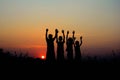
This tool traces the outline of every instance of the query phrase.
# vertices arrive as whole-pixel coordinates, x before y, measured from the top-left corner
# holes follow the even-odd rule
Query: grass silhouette
[[[116,53],[113,51],[112,50],[112,55],[108,57],[100,58],[99,58],[96,56],[92,57],[88,57],[82,58],[81,62],[77,63],[75,61],[71,62],[66,61],[68,60],[63,60],[65,61],[61,63],[56,60],[55,61],[51,63],[47,63],[47,61],[45,60],[39,59],[41,58],[36,58],[30,57],[27,55],[23,55],[24,53],[19,54],[21,55],[14,55],[10,52],[3,52],[3,49],[0,49],[0,64],[11,64],[9,65],[14,64],[18,65],[16,64],[20,65],[19,64],[21,65],[24,64],[28,65],[26,64],[30,65],[28,64],[33,65],[38,65],[53,64],[75,64],[73,65],[77,64],[81,64],[79,65],[86,64],[119,64],[120,62],[120,55],[116,55],[116,54],[120,54],[120,53]],[[14,54],[16,54],[15,52]]]

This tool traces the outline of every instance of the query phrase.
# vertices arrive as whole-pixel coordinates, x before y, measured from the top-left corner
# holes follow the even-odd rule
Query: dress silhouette
[[[56,39],[58,31],[56,28],[55,32],[55,36],[53,37],[52,33],[51,35],[50,33],[48,37],[48,29],[46,29],[46,38],[47,46],[47,50],[46,59],[48,63],[51,63],[55,61],[55,57],[54,44],[54,40]]]
[[[74,47],[75,49],[75,60],[76,62],[80,62],[81,60],[81,49],[80,48],[82,44],[82,35],[80,38],[80,44],[79,41],[75,41]]]
[[[75,31],[73,31],[73,37],[72,38],[70,37],[68,38],[69,31],[67,31],[66,40],[67,49],[66,47],[67,54],[67,58],[69,62],[72,62],[73,60],[73,48],[75,37],[74,38]]]
[[[64,60],[64,49],[65,37],[64,30],[62,30],[63,37],[61,36],[60,35],[58,40],[58,34],[56,39],[57,47],[57,61],[59,62],[63,62]]]

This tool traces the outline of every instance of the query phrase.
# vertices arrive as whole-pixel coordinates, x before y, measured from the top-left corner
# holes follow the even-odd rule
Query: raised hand
[[[55,29],[55,32],[58,33],[58,29]]]
[[[62,30],[62,33],[64,33],[64,30]]]
[[[47,27],[46,32],[48,32],[48,28]]]
[[[80,46],[81,46],[83,42],[82,40],[82,36],[80,36],[80,43],[81,41]]]
[[[67,31],[67,34],[69,34],[69,31]]]
[[[75,34],[75,31],[73,31],[73,34]]]
[[[84,37],[80,36],[80,40],[82,40],[82,38]]]

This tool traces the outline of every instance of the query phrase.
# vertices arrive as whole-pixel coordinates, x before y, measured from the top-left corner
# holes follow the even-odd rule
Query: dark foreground
[[[79,78],[78,79],[82,77],[82,75],[86,75],[84,76],[95,74],[93,75],[98,75],[98,73],[100,78],[104,73],[106,77],[106,74],[112,74],[112,75],[118,72],[120,72],[120,65],[119,67],[120,62],[120,58],[119,56],[115,57],[116,56],[109,58],[99,59],[95,58],[97,57],[91,58],[90,57],[82,59],[81,62],[72,61],[72,62],[66,60],[62,62],[55,61],[53,62],[48,63],[47,61],[39,59],[40,58],[34,58],[23,55],[20,56],[12,55],[9,52],[5,53],[2,51],[0,51],[0,71],[3,73],[1,74],[6,73],[3,75],[9,75],[13,73],[17,75],[25,74],[25,76],[29,74],[31,74],[27,77],[30,77],[34,75],[39,75],[36,77],[40,76],[40,79],[42,76],[40,75],[54,77],[53,74],[56,76],[63,77],[67,77],[69,78],[74,76],[72,75],[77,75],[75,76]],[[82,78],[86,78],[88,77],[84,77]],[[50,78],[48,77],[47,77],[45,78]]]
[[[3,52],[2,48],[0,51],[0,64],[3,65],[7,65],[5,64],[9,65],[13,65],[11,64],[16,65],[102,65],[100,64],[104,65],[108,65],[106,64],[113,65],[119,65],[120,63],[120,56],[115,56],[113,55],[112,57],[108,57],[99,59],[96,57],[90,58],[92,57],[82,58],[81,61],[77,62],[79,61],[69,61],[65,60],[61,62],[59,62],[56,60],[52,62],[48,62],[44,60],[42,60],[39,58],[34,58],[23,55],[22,54],[18,56],[17,55],[13,55],[9,52]]]

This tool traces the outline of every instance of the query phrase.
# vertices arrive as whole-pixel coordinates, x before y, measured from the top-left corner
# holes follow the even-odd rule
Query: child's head
[[[62,36],[59,36],[59,41],[62,41]]]
[[[53,35],[51,34],[49,34],[49,39],[52,39],[53,37]]]
[[[76,41],[75,44],[76,46],[79,45],[79,41]]]
[[[73,39],[71,37],[68,39],[68,43],[71,44],[73,43]]]

